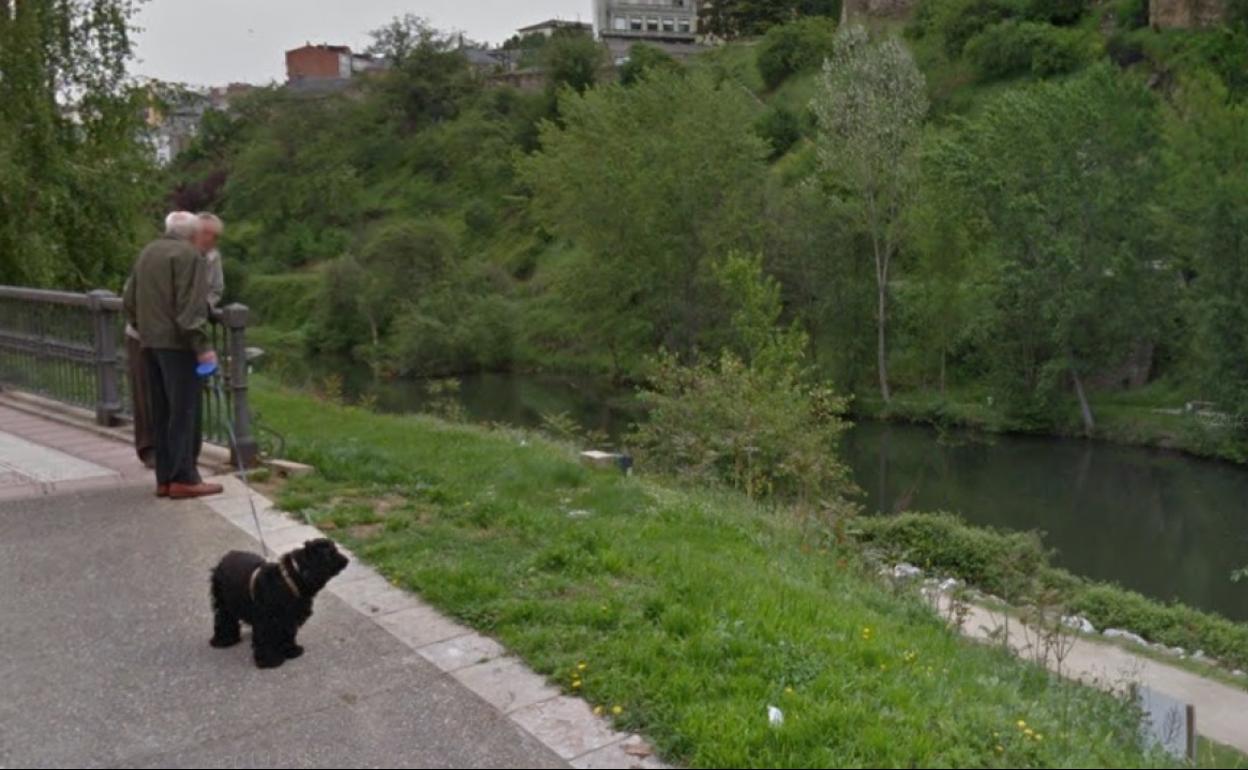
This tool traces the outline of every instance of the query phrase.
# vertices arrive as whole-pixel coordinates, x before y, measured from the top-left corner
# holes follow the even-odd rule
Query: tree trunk
[[[879,378],[882,398],[887,405],[891,400],[891,394],[888,375],[886,339],[887,288],[886,277],[879,282],[878,297],[878,322],[877,326],[878,334],[877,354]]]
[[[1086,436],[1091,436],[1095,428],[1095,423],[1092,411],[1085,392],[1084,386],[1076,368],[1072,364],[1071,372],[1075,389],[1079,402]]]

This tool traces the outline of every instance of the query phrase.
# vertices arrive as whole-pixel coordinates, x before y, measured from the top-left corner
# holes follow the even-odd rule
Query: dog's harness
[[[298,574],[298,568],[291,556],[292,566],[288,568],[285,558],[279,560],[276,565],[285,584],[295,598],[301,598],[302,594],[291,572]],[[249,593],[253,603],[256,599],[255,586],[260,573],[268,563],[261,565],[254,570],[249,579]]]

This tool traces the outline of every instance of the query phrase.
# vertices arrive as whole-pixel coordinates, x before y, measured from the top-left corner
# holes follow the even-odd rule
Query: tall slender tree
[[[928,108],[925,80],[907,49],[896,37],[873,42],[861,26],[852,26],[839,31],[833,55],[826,61],[818,93],[811,104],[820,126],[818,147],[819,179],[834,204],[869,241],[875,273],[877,297],[877,363],[880,392],[885,402],[891,400],[887,343],[890,285],[894,260],[901,246],[906,213],[918,188],[917,150]]]

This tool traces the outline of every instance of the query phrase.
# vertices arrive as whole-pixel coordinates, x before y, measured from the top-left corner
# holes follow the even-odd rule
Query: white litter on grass
[[[591,511],[580,509],[570,511],[567,515],[569,518],[578,519],[591,517],[592,513]]]
[[[768,720],[771,727],[776,728],[782,726],[784,723],[784,714],[779,708],[772,706],[768,706],[767,709]]]
[[[963,583],[961,581],[955,578],[947,578],[939,583],[938,588],[942,593],[949,593],[960,587]]]

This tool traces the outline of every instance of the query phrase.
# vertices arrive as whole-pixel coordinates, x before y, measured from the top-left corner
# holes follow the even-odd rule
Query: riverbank
[[[1097,425],[1089,437],[1086,433],[1073,397],[1061,412],[1062,418],[1032,422],[1010,417],[988,395],[956,390],[944,395],[936,391],[904,391],[896,393],[888,404],[874,396],[858,396],[853,403],[854,416],[867,419],[920,424],[942,429],[961,429],[992,434],[1020,434],[1069,438],[1086,438],[1115,444],[1173,450],[1197,457],[1243,464],[1248,461],[1244,446],[1220,416],[1188,409],[1188,402],[1162,385],[1154,385],[1140,390],[1093,394],[1090,399]]]
[[[890,592],[853,547],[838,543],[824,528],[720,491],[690,489],[583,468],[569,449],[527,432],[452,425],[422,416],[383,416],[260,384],[254,399],[266,422],[287,436],[289,455],[318,466],[318,476],[292,481],[281,502],[333,530],[385,574],[465,622],[496,636],[540,672],[612,714],[620,728],[639,731],[653,739],[667,760],[693,766],[914,764],[1011,765],[1135,765],[1157,761],[1138,752],[1129,713],[1102,694],[1056,680],[1036,667],[955,637],[915,596]],[[784,726],[768,725],[767,706],[784,711]],[[1014,726],[1023,719],[1038,740]]]

